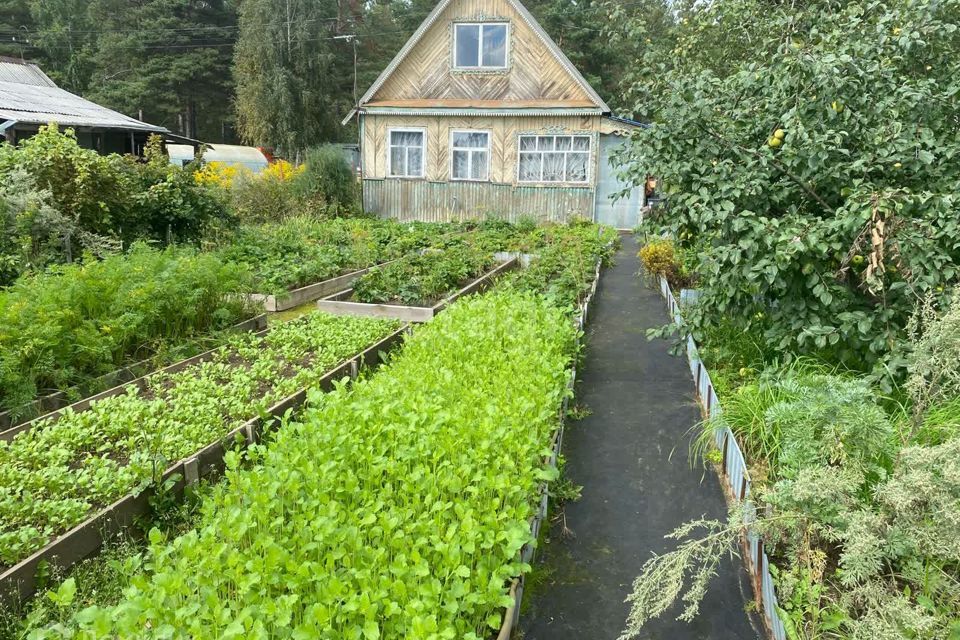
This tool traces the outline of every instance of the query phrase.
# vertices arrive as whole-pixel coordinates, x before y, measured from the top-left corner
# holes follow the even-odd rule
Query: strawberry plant
[[[460,246],[408,256],[401,260],[373,270],[354,283],[353,299],[360,302],[373,303],[394,302],[424,306],[436,303],[470,281],[483,275],[493,264],[492,254],[466,246],[460,241]]]
[[[68,412],[57,421],[41,421],[8,443],[0,442],[0,565],[15,563],[104,506],[153,479],[157,471],[215,441],[285,397],[316,382],[326,371],[397,328],[397,322],[358,318],[338,318],[316,312],[297,322],[280,325],[264,336],[236,336],[216,354],[215,358],[172,374],[155,375],[144,393],[131,386],[125,394],[103,399],[81,413]]]
[[[212,493],[197,530],[167,541],[158,531],[118,605],[86,608],[67,622],[34,632],[34,637],[230,637],[479,639],[491,637],[502,622],[512,578],[530,569],[518,561],[518,550],[532,540],[529,524],[537,485],[557,475],[543,465],[558,419],[574,348],[574,329],[564,313],[538,296],[505,291],[461,301],[417,332],[395,359],[375,376],[325,395],[315,394],[302,421],[287,423],[270,446],[254,448],[247,466],[232,454],[225,482]]]
[[[387,220],[361,219],[344,219],[322,220],[306,217],[296,217],[279,222],[242,227],[221,240],[218,254],[225,260],[247,265],[253,273],[255,290],[263,292],[280,293],[393,259],[427,246],[443,226],[429,225],[406,225]]]

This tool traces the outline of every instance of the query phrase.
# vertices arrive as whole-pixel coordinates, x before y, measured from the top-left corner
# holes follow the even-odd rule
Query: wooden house
[[[441,0],[344,121],[359,117],[363,201],[366,211],[405,220],[443,221],[497,216],[512,220],[527,216],[561,222],[579,215],[624,229],[636,226],[643,203],[643,188],[631,189],[627,198],[613,198],[624,190],[607,158],[637,124],[610,116],[610,109],[519,0]]]

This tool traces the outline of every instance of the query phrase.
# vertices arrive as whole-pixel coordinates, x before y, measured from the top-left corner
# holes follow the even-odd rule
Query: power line
[[[78,30],[70,29],[60,30],[61,34],[67,33],[80,35],[89,34],[104,34],[117,33],[140,34],[170,33],[206,31],[215,30],[236,30],[251,26],[262,29],[273,27],[284,27],[294,24],[305,24],[315,22],[333,22],[340,21],[349,22],[356,17],[354,15],[317,18],[298,19],[275,22],[267,22],[259,24],[233,25],[198,25],[179,27],[153,28],[111,29],[94,29]],[[600,4],[594,4],[589,6],[565,9],[559,17],[579,14],[583,15],[599,11],[607,11],[607,6]],[[44,31],[21,29],[16,31],[0,31],[0,35],[30,35],[34,36],[43,35]],[[647,4],[648,0],[634,0],[617,4],[621,7],[629,7]],[[573,28],[598,31],[598,29],[590,29],[576,25],[569,25]]]

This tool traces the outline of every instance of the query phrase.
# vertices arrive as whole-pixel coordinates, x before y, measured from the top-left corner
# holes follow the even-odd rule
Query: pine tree
[[[230,70],[236,28],[236,15],[232,4],[225,0],[144,0],[135,4],[125,0],[92,0],[89,7],[91,21],[98,27],[98,38],[93,61],[94,69],[86,97],[136,117],[142,112],[144,119],[191,137],[212,141],[222,140],[225,125],[231,118],[232,79]]]

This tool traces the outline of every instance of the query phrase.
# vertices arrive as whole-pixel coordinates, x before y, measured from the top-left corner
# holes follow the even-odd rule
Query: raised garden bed
[[[9,418],[9,413],[0,414],[0,428],[5,428],[0,433],[0,441],[11,441],[17,434],[30,429],[33,425],[45,420],[54,420],[67,411],[79,412],[87,409],[93,402],[123,393],[132,385],[141,390],[145,389],[149,379],[156,375],[176,373],[189,366],[210,360],[222,347],[217,347],[159,369],[137,376],[137,372],[148,366],[149,359],[95,379],[104,385],[114,383],[112,387],[68,405],[66,394],[59,392],[35,401],[41,410],[47,409],[47,413],[19,422]],[[237,332],[253,332],[255,336],[264,335],[267,330],[267,314],[262,314],[233,326],[230,330]],[[9,426],[3,422],[3,416],[7,416],[10,422]]]
[[[131,492],[95,513],[39,550],[4,571],[0,576],[0,602],[11,603],[32,597],[38,587],[38,574],[42,565],[66,570],[78,562],[99,552],[104,542],[123,530],[131,528],[137,520],[149,512],[152,489],[141,492]],[[204,478],[213,478],[222,474],[226,466],[225,457],[227,452],[259,442],[266,429],[274,422],[290,412],[299,409],[307,398],[307,388],[301,388],[272,405],[259,416],[250,419],[204,447],[168,466],[154,485],[169,483],[164,499],[182,499],[186,486]],[[325,391],[332,389],[335,382],[346,377],[355,378],[364,367],[376,367],[383,361],[387,353],[400,343],[410,326],[405,325],[328,371],[313,385]],[[182,368],[188,366],[185,361],[177,364]]]
[[[387,262],[382,264],[357,270],[326,280],[295,289],[279,294],[269,294],[255,293],[247,296],[253,302],[262,304],[265,311],[272,312],[281,312],[336,293],[348,288],[358,279],[374,269],[391,263]]]
[[[101,388],[105,391],[81,400],[69,406],[86,408],[84,404],[98,398],[117,393],[129,384],[136,384],[136,380],[153,373],[152,367],[153,359],[145,359],[93,379],[83,387],[90,389]],[[38,398],[15,413],[21,417],[14,417],[14,413],[8,410],[0,413],[0,432],[0,440],[6,440],[5,434],[7,430],[24,425],[68,406],[69,399],[67,392],[59,391]],[[248,332],[260,332],[267,328],[267,314],[260,314],[232,326],[227,331],[239,333]],[[187,362],[196,362],[195,358],[213,353],[214,349],[189,359],[172,364],[163,371]],[[13,436],[18,431],[12,431]]]
[[[429,306],[416,306],[396,304],[382,304],[359,302],[351,300],[354,294],[353,289],[348,289],[318,301],[317,308],[322,311],[336,315],[354,315],[396,319],[408,322],[427,322],[450,304],[460,297],[486,289],[500,275],[519,266],[519,259],[514,257],[499,265],[491,271],[467,284],[453,294]]]
[[[513,604],[505,611],[503,621],[495,640],[510,640],[518,625],[525,583],[525,576],[520,576],[511,583],[510,594]],[[551,445],[551,455],[544,460],[545,468],[555,467],[561,452],[564,432],[565,421],[569,407],[569,400],[573,395],[577,376],[576,363],[571,368],[567,385],[569,393],[564,399],[558,417],[558,426]],[[599,259],[595,266],[593,282],[588,293],[580,303],[573,321],[577,329],[577,349],[579,350],[581,336],[589,314],[589,308],[598,286],[603,259]],[[538,491],[538,508],[530,523],[533,540],[537,540],[543,523],[548,514],[549,496],[549,486],[547,482],[542,482]],[[519,552],[521,562],[532,564],[535,559],[535,545],[527,543]]]

